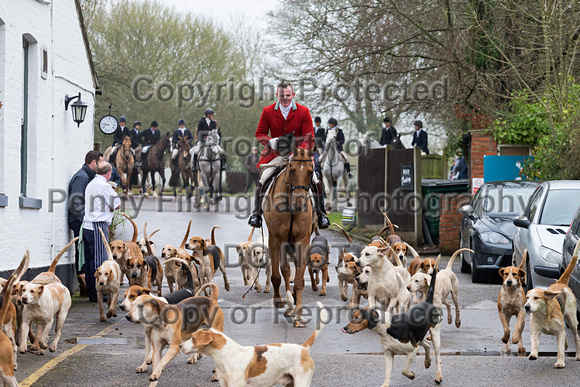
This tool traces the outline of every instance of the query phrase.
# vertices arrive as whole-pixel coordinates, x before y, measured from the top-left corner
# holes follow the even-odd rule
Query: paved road
[[[571,385],[578,382],[580,363],[569,357],[564,370],[554,370],[555,337],[543,336],[540,348],[543,354],[538,361],[532,362],[523,357],[503,353],[502,330],[495,305],[500,287],[496,284],[472,284],[468,275],[460,274],[456,262],[455,267],[460,283],[460,301],[462,325],[459,329],[445,323],[442,330],[443,374],[445,386],[484,385]],[[19,356],[18,380],[24,385],[53,386],[104,385],[126,386],[131,385],[148,386],[148,374],[137,374],[133,371],[142,361],[144,354],[144,340],[141,326],[127,322],[122,314],[106,323],[98,322],[98,305],[77,298],[70,312],[57,353],[38,356],[29,353]],[[310,280],[306,278],[305,305],[313,307],[318,300],[332,308],[333,319],[322,332],[311,351],[316,364],[312,386],[380,385],[384,377],[384,361],[378,339],[375,334],[369,331],[351,335],[344,334],[339,330],[349,319],[340,299],[335,274],[331,270],[331,280],[326,297],[320,297],[309,288]],[[220,303],[226,317],[225,332],[241,344],[252,345],[273,342],[304,342],[314,328],[314,322],[305,329],[296,329],[272,307],[271,295],[252,291],[243,299],[244,287],[240,269],[232,266],[227,270],[232,288],[230,292],[223,291],[223,279],[219,275],[216,281],[220,286]],[[140,228],[146,220],[150,229],[162,229],[154,238],[158,247],[168,244],[179,245],[189,219],[193,219],[191,235],[208,236],[212,225],[222,225],[222,229],[216,231],[217,243],[230,253],[232,265],[237,259],[232,246],[247,239],[249,230],[242,216],[244,203],[238,203],[238,212],[227,212],[224,204],[219,212],[193,212],[179,211],[176,202],[163,203],[163,212],[157,212],[159,204],[152,199],[147,199],[138,213],[137,222]],[[210,386],[213,365],[210,359],[204,357],[195,365],[187,365],[187,357],[181,354],[167,366],[158,386]],[[392,378],[392,385],[434,385],[434,366],[425,371],[422,356],[418,356],[412,368],[417,377],[412,382],[400,374],[404,358],[396,357]],[[324,231],[334,248],[344,242],[342,235]],[[525,346],[529,349],[529,319],[523,336]],[[574,350],[572,337],[568,332],[569,356]],[[331,264],[336,264],[337,250],[333,249]],[[249,310],[247,318],[242,324],[244,312]],[[132,231],[129,227],[124,233],[129,236]]]

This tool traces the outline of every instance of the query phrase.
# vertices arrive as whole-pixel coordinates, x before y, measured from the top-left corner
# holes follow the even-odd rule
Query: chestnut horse
[[[126,196],[127,194],[132,195],[131,175],[133,171],[134,165],[134,157],[131,148],[131,140],[130,136],[124,136],[122,146],[117,150],[115,160],[115,166],[120,176],[121,180],[121,185],[123,189],[123,192]]]
[[[176,188],[179,184],[179,174],[181,176],[186,197],[189,198],[190,196],[190,179],[193,179],[192,175],[190,166],[189,168],[191,158],[190,153],[191,147],[186,137],[182,136],[179,136],[180,143],[179,148],[179,152],[177,158],[173,161],[176,166],[172,172],[170,183],[174,188],[174,196],[178,195],[176,194]]]
[[[162,180],[161,193],[163,193],[164,186],[166,182],[165,173],[165,151],[170,149],[171,141],[171,134],[167,133],[165,136],[161,137],[159,141],[149,149],[144,158],[141,168],[143,173],[142,180],[142,189],[144,194],[146,194],[146,190],[145,186],[148,174],[151,173],[151,177],[153,196],[155,198],[157,197],[155,178],[155,172],[159,173]]]
[[[272,188],[266,199],[264,210],[264,217],[269,233],[269,246],[272,268],[271,280],[274,288],[274,305],[279,308],[283,307],[285,303],[280,294],[281,272],[284,278],[286,292],[290,290],[291,272],[289,260],[293,260],[296,269],[294,283],[294,295],[296,306],[294,311],[287,309],[285,316],[289,317],[295,314],[294,327],[306,327],[302,315],[302,295],[304,287],[304,276],[307,265],[307,253],[313,228],[313,211],[308,189],[311,182],[313,171],[312,150],[297,148],[285,168],[272,184]]]

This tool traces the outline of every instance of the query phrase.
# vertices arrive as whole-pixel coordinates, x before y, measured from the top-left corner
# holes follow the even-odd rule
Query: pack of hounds
[[[212,381],[219,381],[221,386],[309,386],[314,372],[314,362],[309,351],[329,318],[323,303],[317,302],[320,312],[317,327],[303,344],[277,343],[253,346],[241,346],[224,333],[224,314],[218,302],[219,290],[213,279],[218,270],[222,273],[225,290],[229,291],[224,254],[215,241],[215,225],[209,239],[190,237],[191,220],[179,247],[165,245],[158,259],[152,237],[158,230],[148,235],[146,221],[143,228],[144,239],[138,240],[137,224],[128,215],[134,229],[132,241],[115,240],[105,245],[109,257],[95,272],[100,322],[117,315],[117,306],[126,313],[127,320],[142,325],[145,335],[145,357],[135,372],[144,373],[152,366],[150,382],[157,383],[165,366],[181,352],[188,355],[188,363],[196,363],[204,353],[216,364]],[[455,257],[470,249],[460,249],[453,254],[444,269],[439,270],[439,258],[421,258],[412,247],[395,234],[394,227],[387,217],[388,225],[364,247],[356,242],[338,225],[348,244],[340,251],[336,271],[341,299],[346,302],[352,318],[341,330],[349,335],[369,329],[377,334],[384,351],[386,368],[383,387],[390,384],[394,355],[406,355],[402,374],[411,380],[416,376],[410,369],[421,346],[425,350],[425,369],[431,366],[431,347],[435,356],[435,383],[442,383],[440,348],[441,344],[442,306],[446,307],[448,324],[453,324],[449,295],[455,306],[455,327],[461,326],[458,298],[458,280],[452,269]],[[41,273],[30,282],[21,280],[29,265],[30,256],[28,250],[18,267],[7,280],[2,279],[0,318],[3,322],[0,338],[0,373],[5,386],[18,386],[13,372],[17,367],[17,353],[33,352],[42,356],[47,348],[52,352],[56,351],[71,303],[69,291],[55,274],[56,265],[67,249],[75,242],[76,237],[55,257],[47,272]],[[511,342],[518,345],[518,353],[526,354],[522,339],[526,312],[530,314],[531,345],[530,360],[537,360],[540,333],[557,336],[558,348],[556,368],[565,367],[566,322],[573,335],[576,349],[576,360],[580,360],[575,298],[567,284],[578,259],[579,243],[576,247],[572,261],[558,281],[546,290],[531,289],[524,293],[525,275],[522,266],[501,268],[502,285],[497,306],[504,333],[502,340],[510,351],[510,318],[516,315],[517,321]],[[271,266],[266,242],[253,243],[253,229],[247,241],[240,242],[236,248],[245,286],[251,285],[258,292],[270,293]],[[307,261],[313,292],[321,282],[320,296],[325,296],[329,278],[330,250],[327,239],[315,230]],[[125,277],[129,285],[120,304],[118,300]],[[48,346],[49,331],[56,319],[54,340]],[[293,306],[292,292],[286,291],[287,309]],[[164,276],[170,291],[169,295],[161,293]],[[266,285],[261,288],[259,275],[265,269]],[[368,299],[368,307],[360,307],[361,297]],[[388,230],[390,234],[386,240],[379,235]],[[407,265],[407,254],[413,258]]]

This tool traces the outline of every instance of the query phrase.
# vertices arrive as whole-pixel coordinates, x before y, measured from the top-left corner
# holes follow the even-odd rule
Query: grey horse
[[[325,154],[326,154],[322,163],[322,173],[325,180],[325,185],[330,191],[329,199],[326,205],[328,211],[337,211],[338,209],[337,193],[342,191],[346,193],[347,205],[351,206],[349,193],[348,190],[348,178],[347,173],[344,167],[344,162],[337,148],[336,137],[336,132],[332,131],[328,131],[325,147]],[[341,182],[341,191],[338,190],[338,182]]]
[[[202,182],[204,201],[204,205],[207,207],[217,204],[221,199],[221,172],[220,168],[221,162],[219,145],[207,143],[208,144],[201,144],[198,156],[199,172]],[[195,204],[199,205],[201,195],[199,191],[196,194]]]

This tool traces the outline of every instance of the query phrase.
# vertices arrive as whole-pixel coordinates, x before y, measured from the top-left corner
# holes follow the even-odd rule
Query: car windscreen
[[[580,205],[580,189],[550,189],[547,194],[539,223],[543,225],[564,226],[570,226],[571,222],[576,210]]]
[[[533,186],[488,186],[484,197],[482,198],[483,202],[483,212],[488,215],[495,214],[509,216],[507,215],[520,214],[524,210],[529,198],[537,187],[532,185]]]

